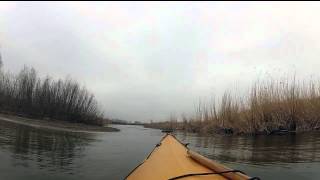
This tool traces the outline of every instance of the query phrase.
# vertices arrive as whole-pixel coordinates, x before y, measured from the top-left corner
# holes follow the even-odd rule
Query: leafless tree
[[[90,93],[85,87],[81,87],[79,83],[69,78],[63,79],[55,80],[48,76],[45,78],[39,78],[34,68],[29,68],[25,66],[17,75],[9,73],[0,72],[0,111],[5,112],[38,118],[56,119],[60,120],[90,124],[98,124],[102,122],[102,114],[98,107],[98,104],[93,94]]]

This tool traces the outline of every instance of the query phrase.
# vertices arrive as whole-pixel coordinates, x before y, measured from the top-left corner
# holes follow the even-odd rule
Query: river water
[[[144,128],[140,126],[114,126],[122,130],[118,132],[96,133],[76,133],[42,130],[4,122],[0,122],[0,179],[7,180],[51,180],[74,180],[84,179],[97,180],[115,180],[122,179],[138,164],[142,161],[159,141],[164,134],[157,130]],[[187,133],[176,133],[177,138],[186,143],[190,143],[189,147],[194,150],[210,158],[223,163],[232,168],[241,170],[252,176],[257,176],[263,179],[320,179],[320,132],[316,133],[304,133],[296,135],[248,137],[240,136],[203,136]]]

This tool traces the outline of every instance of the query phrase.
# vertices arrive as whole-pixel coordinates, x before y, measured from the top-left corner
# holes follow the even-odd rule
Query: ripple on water
[[[73,133],[42,130],[13,124],[4,124],[0,121],[0,179],[20,180],[25,179],[58,179],[65,180],[90,179],[94,180],[103,179],[122,179],[138,164],[144,159],[158,142],[164,134],[157,130],[144,128],[140,126],[116,126],[122,131],[118,132],[102,133]],[[320,174],[319,170],[320,166],[320,133],[304,133],[295,135],[281,136],[259,136],[255,137],[233,136],[223,136],[219,135],[209,136],[203,136],[195,134],[185,133],[177,133],[177,137],[185,143],[190,142],[189,147],[212,159],[222,162],[232,168],[239,169],[244,171],[251,175],[258,176],[264,179],[320,179]]]

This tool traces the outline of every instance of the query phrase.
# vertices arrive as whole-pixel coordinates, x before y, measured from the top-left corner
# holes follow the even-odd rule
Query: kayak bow
[[[128,180],[174,180],[178,179],[189,180],[224,180],[226,179],[237,180],[260,179],[258,178],[251,178],[242,172],[238,170],[233,170],[209,159],[199,154],[188,149],[185,144],[183,144],[172,135],[167,133],[162,139],[156,146],[146,159],[131,172],[126,178]]]

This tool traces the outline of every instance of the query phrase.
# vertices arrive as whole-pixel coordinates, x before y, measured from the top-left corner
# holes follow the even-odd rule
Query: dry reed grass
[[[212,100],[209,104],[201,103],[200,102],[193,117],[181,117],[179,122],[175,120],[176,124],[171,121],[149,124],[148,127],[178,129],[192,132],[205,133],[215,133],[244,134],[271,134],[276,131],[282,130],[295,131],[303,131],[316,130],[320,129],[320,83],[314,80],[304,81],[297,81],[294,76],[292,79],[289,78],[277,80],[272,79],[264,81],[257,81],[252,87],[246,95],[242,96],[233,92],[225,92],[223,96],[218,100]],[[174,128],[171,124],[175,124]]]

